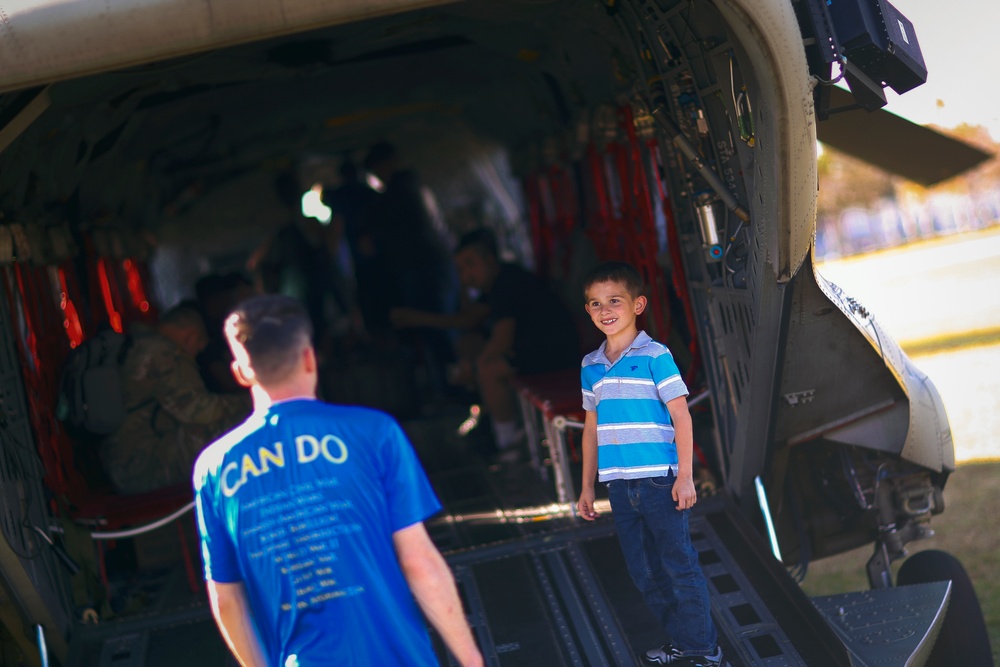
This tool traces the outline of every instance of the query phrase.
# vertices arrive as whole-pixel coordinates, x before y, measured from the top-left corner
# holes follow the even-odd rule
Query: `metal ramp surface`
[[[236,664],[231,658],[212,617],[204,590],[196,593],[190,591],[182,564],[144,578],[139,587],[131,590],[136,602],[130,612],[123,612],[116,618],[96,624],[78,624],[69,647],[69,657],[65,667],[175,667],[179,665],[214,667],[229,667]]]
[[[629,666],[639,664],[638,658],[646,649],[664,642],[658,622],[646,608],[627,573],[611,519],[602,519],[592,524],[569,518],[559,518],[546,522],[501,523],[493,528],[519,536],[488,545],[460,549],[445,555],[458,581],[470,620],[489,664],[501,666]],[[750,666],[785,667],[853,665],[850,655],[819,612],[767,550],[757,535],[722,496],[703,502],[691,522],[692,537],[709,583],[714,617],[726,657],[734,667]],[[434,638],[443,665],[454,665],[438,639]]]
[[[555,503],[554,490],[528,466],[488,467],[482,464],[451,468],[452,452],[442,447],[429,467],[434,486],[445,507],[444,513],[428,523],[429,532],[453,569],[469,619],[487,662],[491,667],[632,666],[646,649],[664,642],[660,626],[646,607],[628,575],[609,511],[593,524],[574,518],[568,508]],[[720,642],[731,667],[825,667],[918,664],[909,660],[880,662],[869,646],[871,637],[910,637],[909,630],[877,624],[870,614],[893,604],[893,591],[849,594],[812,603],[774,557],[762,537],[725,493],[700,501],[691,518],[691,535],[708,582]],[[183,664],[228,667],[233,663],[211,618],[204,594],[190,596],[179,571],[166,578],[148,611],[98,626],[77,627],[68,667],[163,667]],[[941,614],[941,591],[921,591],[908,608],[929,610],[900,613],[899,620],[933,637],[918,615]],[[456,665],[437,636],[432,635],[441,665]],[[920,638],[906,640],[919,645]]]
[[[211,616],[207,601],[165,612],[152,613],[109,622],[94,626],[81,626],[77,631],[70,649],[69,667],[174,667],[181,665],[212,667],[230,667],[236,664],[232,659]]]

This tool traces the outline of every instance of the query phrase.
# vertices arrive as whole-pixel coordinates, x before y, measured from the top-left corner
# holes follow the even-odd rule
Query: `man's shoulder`
[[[321,400],[302,401],[301,406],[295,406],[305,415],[313,415],[321,417],[352,421],[360,421],[372,424],[387,424],[396,421],[391,415],[380,410],[362,406],[347,405],[336,403],[331,403]]]
[[[230,431],[221,436],[202,450],[195,463],[193,476],[194,484],[196,491],[202,487],[207,478],[219,472],[226,457],[232,450],[248,440],[254,440],[256,435],[265,424],[264,416],[259,413],[254,413],[242,423]]]
[[[287,418],[303,420],[315,426],[320,424],[344,426],[353,433],[360,434],[372,441],[382,438],[393,427],[400,428],[397,421],[392,415],[377,409],[367,407],[330,403],[320,400],[297,401],[283,409]]]

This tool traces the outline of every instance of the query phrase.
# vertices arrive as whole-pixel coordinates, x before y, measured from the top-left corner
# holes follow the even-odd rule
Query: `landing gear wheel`
[[[958,665],[973,665],[990,667],[994,665],[988,633],[982,611],[970,578],[959,560],[947,552],[935,550],[927,550],[916,553],[905,561],[898,572],[897,585],[907,585],[952,580],[951,598],[940,633],[926,667],[946,667]]]

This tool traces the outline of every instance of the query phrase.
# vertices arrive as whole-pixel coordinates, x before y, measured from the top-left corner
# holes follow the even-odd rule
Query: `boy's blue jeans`
[[[609,498],[619,539],[631,577],[648,605],[665,630],[668,642],[687,655],[712,655],[717,647],[717,635],[710,611],[710,604],[706,581],[690,539],[688,520],[690,510],[679,511],[671,495],[675,477],[671,476],[623,480],[613,480],[608,483]]]

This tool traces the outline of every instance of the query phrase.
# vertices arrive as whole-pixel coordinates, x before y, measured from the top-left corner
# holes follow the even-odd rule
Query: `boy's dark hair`
[[[463,235],[459,240],[455,249],[455,254],[459,253],[467,248],[474,248],[479,254],[485,258],[492,258],[497,259],[499,256],[498,249],[498,245],[495,233],[491,229],[485,228],[479,228]]]
[[[297,299],[282,295],[261,295],[242,301],[233,312],[231,320],[236,330],[234,337],[245,349],[249,357],[250,365],[258,382],[264,386],[276,384],[287,378],[297,362],[304,345],[309,344],[313,330],[307,311]]]
[[[630,264],[618,261],[608,261],[591,268],[584,277],[582,286],[584,291],[588,290],[594,284],[605,282],[613,282],[622,284],[633,298],[640,296],[643,290],[643,279],[637,270]]]

